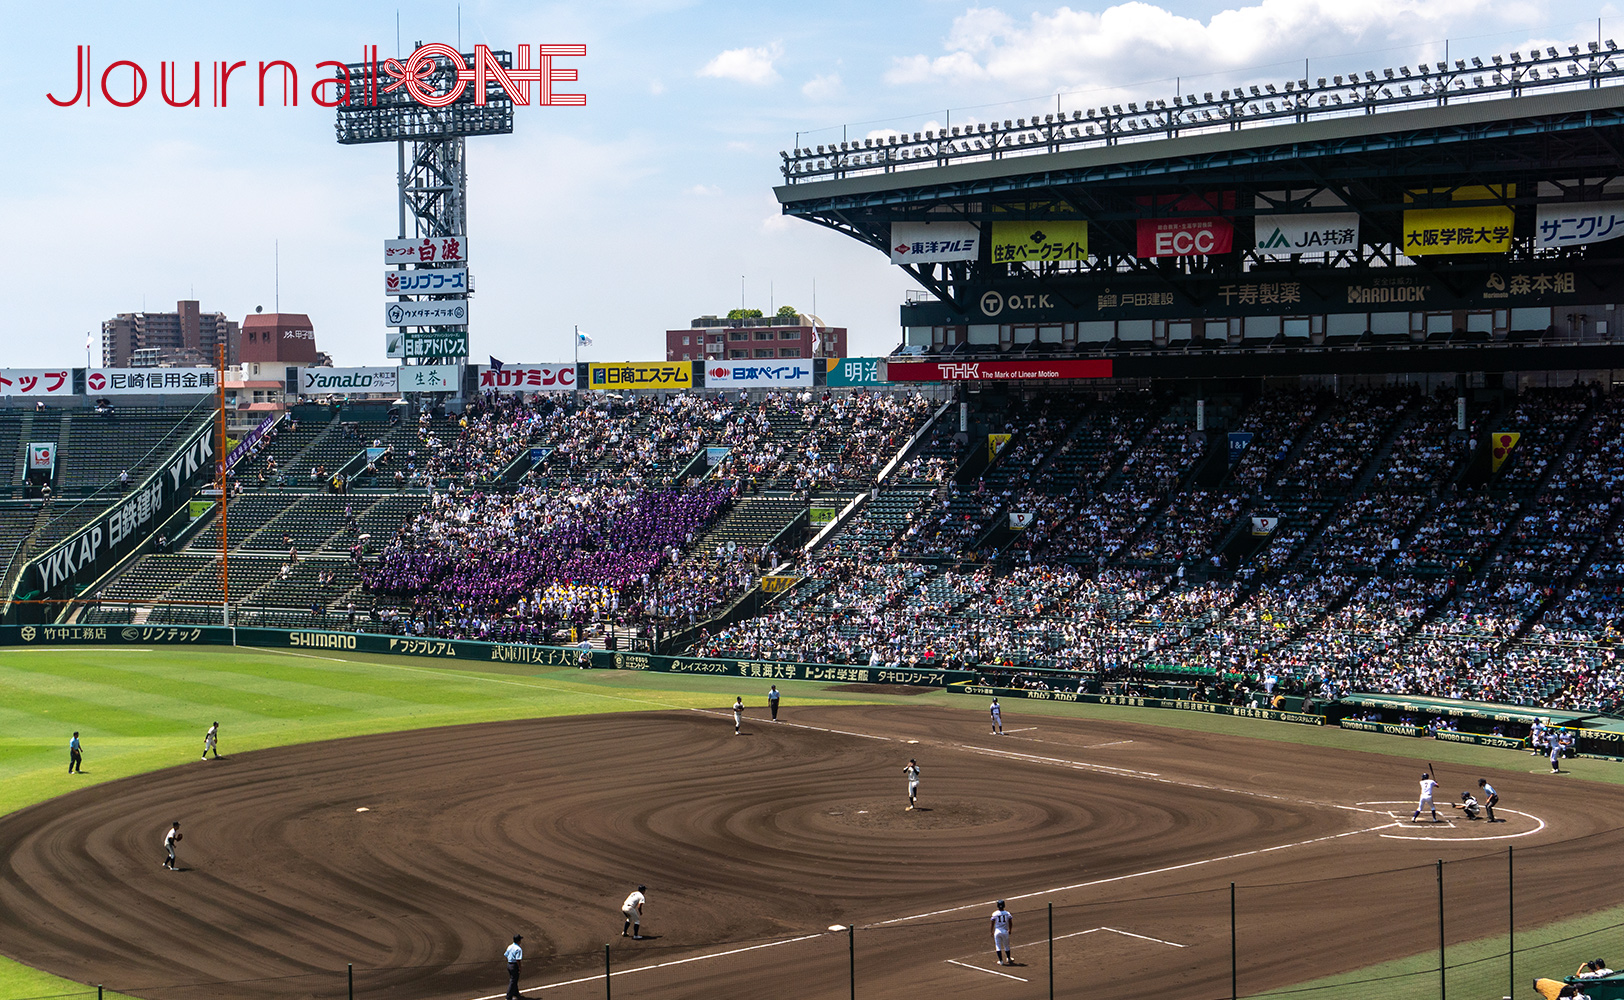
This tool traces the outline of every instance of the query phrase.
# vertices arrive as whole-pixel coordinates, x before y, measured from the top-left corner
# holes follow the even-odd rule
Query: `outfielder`
[[[994,698],[990,706],[990,711],[992,731],[993,735],[1003,735],[1003,728],[1001,718],[1001,708],[997,699],[998,698]]]
[[[907,807],[908,811],[915,810],[920,776],[920,770],[916,760],[910,758],[910,763],[904,769],[907,782],[908,796],[909,803]]]
[[[1004,900],[999,900],[995,911],[991,917],[991,925],[995,954],[999,965],[1014,965],[1011,941],[1011,935],[1013,920],[1012,914],[1007,911]]]
[[[628,895],[622,906],[622,911],[625,922],[623,927],[622,936],[628,936],[628,930],[633,940],[641,940],[640,929],[640,920],[646,898],[645,893],[647,888],[643,885],[639,885],[635,891]]]
[[[1416,822],[1422,811],[1430,810],[1433,822],[1440,822],[1434,803],[1434,792],[1439,782],[1431,778],[1430,773],[1424,772],[1420,784],[1420,797],[1415,811],[1412,816],[1412,822]]]
[[[212,750],[216,759],[219,757],[217,749],[219,723],[215,721],[208,730],[205,735],[203,751],[201,759],[207,759]]]

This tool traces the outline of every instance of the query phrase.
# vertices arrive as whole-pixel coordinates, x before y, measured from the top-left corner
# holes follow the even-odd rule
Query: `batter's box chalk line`
[[[1102,926],[1057,936],[1052,939],[1056,941],[1102,932],[1114,934],[1124,937],[1180,949],[1188,946],[1180,943],[1110,927]],[[945,962],[962,968],[1026,982],[1030,981],[1010,973],[988,968],[978,964],[960,959],[947,959]],[[1031,947],[1036,947],[1038,942],[1034,942]]]
[[[1450,819],[1435,825],[1428,820],[1412,824],[1408,817],[1414,810],[1413,800],[1397,801],[1359,802],[1358,806],[1401,806],[1401,810],[1387,810],[1396,820],[1388,827],[1378,828],[1377,835],[1387,839],[1457,842],[1483,842],[1513,839],[1535,835],[1547,828],[1547,822],[1534,814],[1498,806],[1495,813],[1521,817],[1533,824],[1531,829],[1505,834],[1491,834],[1487,831],[1498,829],[1498,825],[1490,826],[1486,820],[1472,821]],[[1412,833],[1390,833],[1378,831],[1390,828],[1416,831]],[[1438,833],[1426,833],[1428,829],[1438,830]]]

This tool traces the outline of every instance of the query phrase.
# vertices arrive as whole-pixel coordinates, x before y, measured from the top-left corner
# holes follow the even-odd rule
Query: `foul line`
[[[776,724],[802,729],[888,742],[897,742],[895,738],[890,737],[789,722],[780,722]],[[732,711],[725,711],[701,709],[688,709],[694,713],[710,715],[731,720],[732,716]],[[752,720],[768,726],[775,724],[769,720],[759,720]],[[751,721],[747,715],[744,721]]]
[[[629,969],[613,971],[612,975],[626,975],[639,972],[655,970],[744,953],[813,939],[826,935],[822,932],[773,942],[744,947],[721,952],[668,961]],[[604,979],[604,973],[567,981],[525,988],[530,991],[537,992]],[[507,994],[501,993],[476,998],[472,1000],[502,1000]]]
[[[1284,844],[1138,872],[1082,882],[1005,897],[1006,901],[1037,897],[1186,869],[1305,846],[1389,828],[1396,824],[1389,822],[1375,826]],[[879,927],[995,905],[993,901],[983,901],[881,921],[867,926]]]
[[[949,959],[946,962],[960,967],[1015,980],[1023,982],[1030,982],[1030,980],[1009,974],[988,969],[975,965],[968,964],[957,960]]]

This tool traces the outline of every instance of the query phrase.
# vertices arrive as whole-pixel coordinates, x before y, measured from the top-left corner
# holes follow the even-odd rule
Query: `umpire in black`
[[[505,1000],[516,1000],[521,997],[518,984],[521,972],[523,953],[520,944],[523,935],[514,935],[512,942],[505,950],[504,955],[506,961],[509,979],[509,984]]]

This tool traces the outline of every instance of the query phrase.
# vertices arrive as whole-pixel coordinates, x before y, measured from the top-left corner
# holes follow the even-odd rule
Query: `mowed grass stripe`
[[[291,658],[286,656],[266,655],[247,662],[224,658],[210,662],[204,669],[211,676],[248,678],[316,695],[326,692],[342,692],[387,701],[393,704],[450,707],[490,701],[500,696],[467,677],[447,674],[443,679],[429,675],[429,691],[420,690],[424,685],[421,680],[413,679],[410,687],[406,686],[398,670],[373,664],[344,661]],[[240,690],[255,690],[238,682],[234,685]]]
[[[0,676],[0,698],[11,710],[26,713],[36,720],[30,725],[26,723],[15,735],[62,733],[64,740],[75,729],[88,733],[119,736],[144,736],[162,733],[177,733],[193,728],[175,715],[176,702],[172,699],[132,698],[129,692],[97,688],[94,692],[72,682],[50,686],[65,688],[73,693],[60,694],[18,685],[11,676]]]

